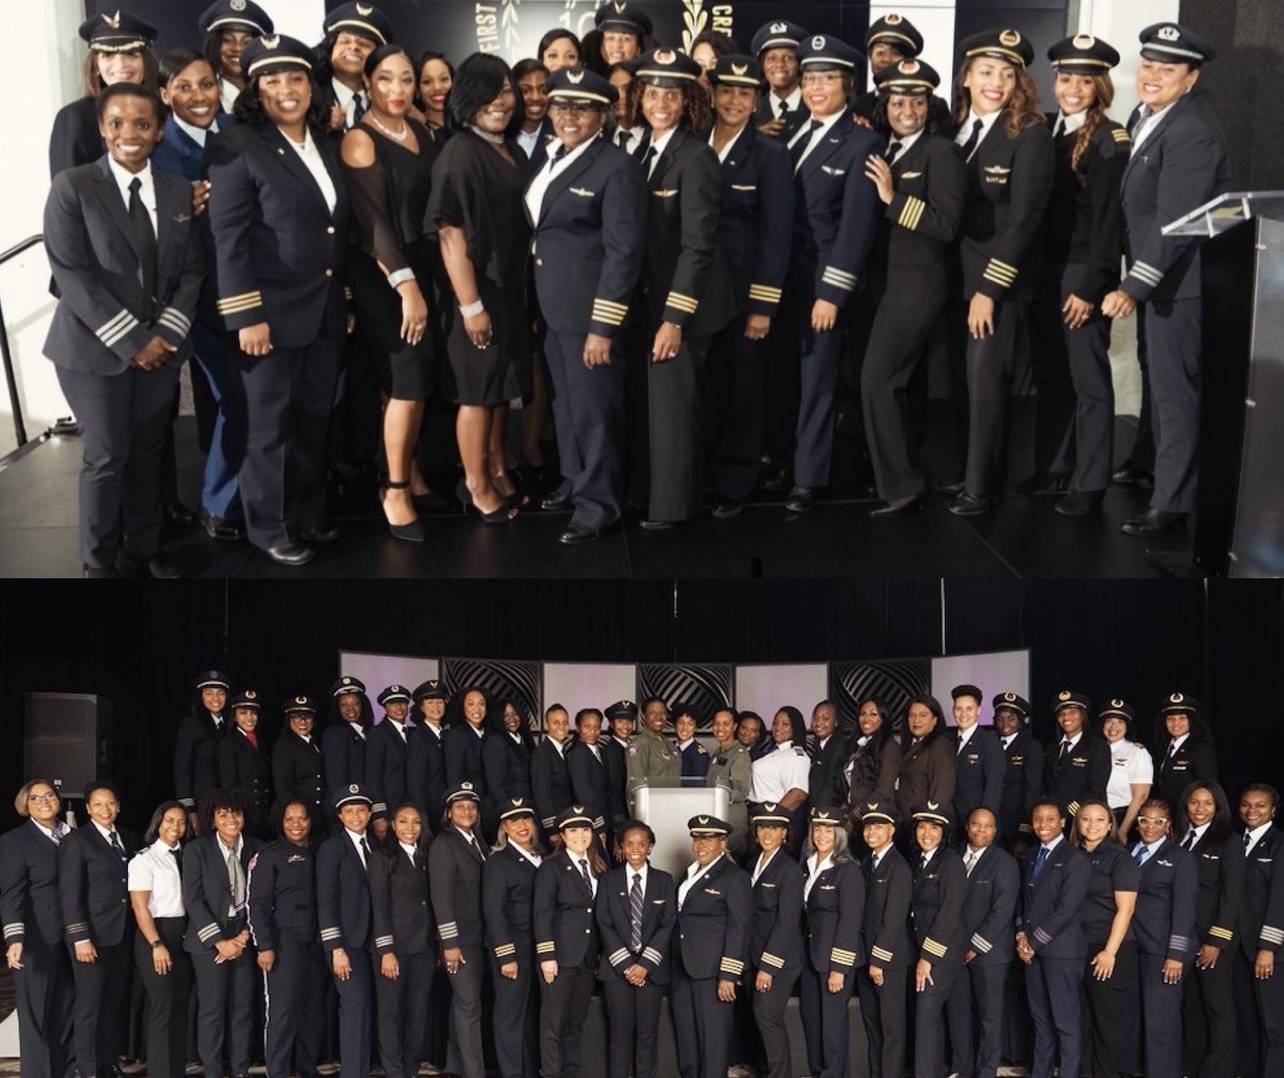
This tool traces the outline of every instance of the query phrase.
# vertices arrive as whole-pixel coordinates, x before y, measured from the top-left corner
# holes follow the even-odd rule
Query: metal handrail
[[[7,387],[13,419],[17,445],[20,449],[28,440],[21,406],[2,304],[0,304],[0,353],[2,357]],[[38,234],[27,238],[0,254],[0,266],[13,258],[43,241],[43,236]]]

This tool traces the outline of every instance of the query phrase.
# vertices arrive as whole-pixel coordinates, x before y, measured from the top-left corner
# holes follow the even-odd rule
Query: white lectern
[[[697,787],[643,782],[633,789],[634,811],[638,819],[648,824],[656,834],[656,844],[651,860],[655,867],[671,873],[680,881],[692,859],[688,820],[693,816],[708,815],[727,821],[731,803],[731,792],[727,786]]]

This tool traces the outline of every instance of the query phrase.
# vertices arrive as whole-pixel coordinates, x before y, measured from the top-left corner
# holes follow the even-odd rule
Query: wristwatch
[[[155,949],[161,947],[164,945],[162,940],[158,938],[150,942],[150,948]]]

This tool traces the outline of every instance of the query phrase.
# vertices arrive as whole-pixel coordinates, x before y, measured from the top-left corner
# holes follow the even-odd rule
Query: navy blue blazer
[[[1087,855],[1063,838],[1048,855],[1036,880],[1030,880],[1033,864],[1043,845],[1037,842],[1021,857],[1022,885],[1016,911],[1016,931],[1025,933],[1028,942],[1038,956],[1054,959],[1086,959],[1087,947],[1080,919],[1080,910],[1087,888],[1090,867]]]
[[[274,789],[278,798],[289,796],[299,796],[319,809],[324,804],[324,765],[318,738],[315,734],[306,742],[298,735],[287,729],[278,738],[273,747],[271,756]],[[321,829],[316,826],[319,821],[314,818],[314,832]]]
[[[367,781],[366,769],[367,742],[369,730],[365,731],[365,737],[351,729],[354,724],[341,720],[326,727],[320,735],[324,772],[324,781],[327,801],[337,792],[353,784],[365,785]]]
[[[248,914],[248,878],[250,863],[263,847],[263,842],[242,834],[242,847],[239,860],[247,881],[246,904],[234,915],[229,913],[233,898],[224,845],[216,832],[198,836],[184,847],[182,877],[184,905],[187,911],[188,923],[184,938],[184,949],[193,954],[212,952],[218,941],[235,937],[245,925]]]
[[[1244,886],[1245,860],[1242,844],[1238,836],[1231,834],[1218,847],[1212,844],[1207,831],[1190,851],[1196,861],[1198,872],[1198,888],[1195,905],[1195,928],[1198,945],[1213,945],[1224,952],[1234,949],[1237,918]]]
[[[297,348],[311,343],[321,330],[334,340],[345,339],[347,308],[343,278],[351,209],[334,139],[325,136],[313,139],[336,191],[336,204],[332,213],[306,164],[274,123],[258,127],[242,123],[207,140],[205,167],[212,186],[207,212],[215,246],[217,306],[227,332],[266,322],[270,324],[274,347]]]
[[[365,768],[367,791],[371,798],[371,820],[390,819],[395,808],[408,798],[408,774],[409,746],[419,733],[418,728],[408,725],[404,726],[405,740],[393,727],[392,720],[385,718],[368,731]]]
[[[532,797],[530,758],[533,752],[528,740],[514,740],[508,731],[492,733],[483,743],[482,760],[487,789],[496,805],[503,805],[512,799]]]
[[[314,848],[280,839],[262,848],[250,861],[248,877],[248,913],[251,936],[257,951],[274,951],[282,942],[315,943],[318,939]]]
[[[567,759],[572,742],[568,741],[563,752],[557,749],[546,734],[536,746],[531,759],[531,787],[536,809],[547,832],[554,829],[557,815],[571,804],[574,798]]]
[[[597,965],[599,943],[594,912],[596,896],[571,854],[564,849],[544,860],[536,874],[533,892],[532,922],[535,936],[537,959],[541,961],[553,960],[564,966],[577,966],[586,962]]]
[[[721,165],[721,194],[718,237],[730,273],[736,305],[741,313],[776,316],[788,267],[794,215],[794,189],[791,164],[785,140],[761,135],[750,121],[731,144]]]
[[[1193,958],[1198,942],[1195,933],[1195,906],[1199,883],[1197,863],[1191,855],[1170,839],[1166,839],[1141,866],[1136,909],[1132,923],[1140,953],[1183,961]],[[1135,856],[1139,843],[1129,850]]]
[[[690,979],[719,979],[739,981],[748,959],[753,900],[749,875],[737,866],[729,855],[723,854],[688,890],[685,903],[677,910],[677,939],[675,945],[675,961],[679,961]]]
[[[534,944],[534,931],[532,922],[535,879],[538,867],[509,842],[488,858],[482,870],[482,905],[486,945],[499,964],[526,959]]]
[[[1004,840],[1011,842],[1021,835],[1031,835],[1031,815],[1034,802],[1044,791],[1044,749],[1027,728],[1021,728],[1004,751],[1006,764],[1003,781],[1000,822],[1001,834]]]
[[[777,851],[756,881],[752,882],[753,910],[749,949],[749,964],[772,974],[785,970],[793,971],[801,968],[803,953],[801,928],[802,924],[804,876],[800,865],[782,848]]]
[[[369,864],[368,878],[373,921],[375,953],[380,956],[390,953],[400,956],[435,952],[435,942],[430,927],[432,923],[427,868],[427,850],[421,849],[418,854],[418,866],[412,865],[410,858],[395,839],[373,852]]]
[[[93,163],[61,171],[53,180],[44,211],[44,243],[60,297],[44,345],[44,354],[62,369],[110,376],[126,372],[134,355],[155,335],[176,348],[165,361],[168,366],[180,365],[191,353],[190,333],[205,275],[203,242],[193,221],[190,185],[172,173],[152,169],[156,203],[156,272],[154,297],[145,295],[136,239],[124,199],[105,155]]]
[[[858,863],[850,860],[826,868],[813,882],[805,903],[805,915],[807,942],[807,956],[812,968],[819,972],[838,972],[846,975],[865,962],[861,944],[866,898],[863,875]]]
[[[966,889],[962,913],[962,923],[968,938],[968,948],[976,953],[970,965],[982,966],[1009,964],[1015,956],[1015,941],[1012,926],[1020,885],[1020,869],[1015,859],[997,844],[993,844],[984,850],[966,878]]]
[[[881,154],[887,145],[881,136],[854,123],[843,113],[795,172],[795,219],[789,281],[800,296],[826,300],[842,308],[849,305],[864,283],[867,259],[873,245],[883,207],[874,184],[865,177],[865,161],[872,154]],[[803,133],[801,145],[811,137]]]
[[[196,809],[198,799],[208,791],[219,786],[218,745],[227,732],[231,722],[230,711],[225,712],[220,728],[208,712],[200,709],[198,714],[188,713],[179,720],[175,744],[174,767],[174,784],[175,798],[190,812]]]
[[[203,178],[205,147],[197,142],[175,122],[167,122],[161,139],[154,150],[151,159],[153,166],[178,175],[191,183]],[[236,126],[237,120],[232,114],[219,113],[215,121],[220,131],[207,134],[207,139]]]
[[[631,922],[629,890],[632,871],[627,864],[610,869],[599,879],[596,906],[596,916],[601,939],[602,957],[599,967],[599,975],[603,981],[618,981],[629,966],[640,963],[648,972],[648,980],[661,986],[671,981],[670,945],[676,921],[676,883],[671,875],[648,864],[644,891],[640,949],[635,952],[630,947]]]
[[[373,914],[368,873],[373,867],[363,866],[361,856],[345,828],[339,827],[338,831],[320,844],[316,854],[317,908],[321,942],[328,956],[338,948],[354,953],[369,950],[373,938]],[[377,856],[372,847],[369,857],[370,862]]]
[[[1135,150],[1123,172],[1121,193],[1128,272],[1119,286],[1139,301],[1197,298],[1200,294],[1199,236],[1163,236],[1163,227],[1232,187],[1224,133],[1214,111],[1196,86],[1173,104]],[[1131,132],[1137,119],[1135,110],[1127,126]]]
[[[431,898],[438,938],[442,947],[479,947],[483,945],[484,935],[481,898],[483,865],[486,855],[477,839],[471,847],[455,826],[446,826],[429,847],[429,871]]]
[[[88,940],[99,946],[111,946],[121,943],[134,925],[127,887],[127,861],[138,849],[136,836],[118,826],[116,830],[124,850],[124,857],[115,851],[91,821],[71,830],[58,847],[58,885],[65,940],[70,944]]]
[[[443,746],[446,788],[454,787],[465,781],[471,782],[481,801],[483,808],[490,802],[483,763],[483,741],[492,735],[484,727],[481,737],[465,720],[447,729],[443,737]]]
[[[1006,765],[1004,750],[998,735],[990,728],[977,726],[969,739],[965,748],[956,756],[957,764],[953,805],[956,819],[962,827],[972,809],[982,806],[991,810],[998,820],[1002,802],[1002,788]]]
[[[889,971],[908,967],[915,959],[909,927],[909,915],[912,891],[912,874],[908,864],[897,849],[889,847],[876,868],[871,870],[872,854],[862,865],[866,879],[866,889],[863,920],[862,939],[869,964]]]
[[[445,792],[447,788],[444,741],[445,735],[438,736],[425,720],[420,731],[421,735],[412,742],[408,763],[408,796],[427,811],[426,823],[430,823],[434,832],[438,830],[444,809]]]
[[[541,122],[537,130],[535,143],[533,149],[528,155],[532,175],[547,163],[547,153],[546,148],[550,140],[555,137],[554,130],[550,119],[547,115]]]
[[[1284,830],[1272,825],[1246,856],[1243,896],[1239,910],[1240,943],[1246,958],[1252,963],[1258,950],[1269,950],[1278,956],[1284,948]]]
[[[605,830],[608,822],[610,775],[608,769],[605,739],[600,737],[596,745],[601,758],[596,757],[589,746],[578,740],[573,741],[566,754],[567,767],[570,779],[573,803],[584,805],[586,812],[594,819],[594,828],[599,831]]]
[[[522,201],[532,228],[535,284],[542,314],[549,327],[557,333],[577,336],[591,333],[612,338],[627,318],[630,301],[641,273],[646,237],[647,196],[641,172],[630,155],[603,137],[598,137],[576,158],[562,167],[549,184],[542,200],[538,220],[531,219],[529,205]],[[532,183],[544,166],[532,166]]]
[[[58,845],[33,821],[29,820],[0,836],[0,921],[3,925],[3,938],[6,945],[17,942],[29,946],[55,947],[63,942],[63,922],[61,917],[58,884]]]

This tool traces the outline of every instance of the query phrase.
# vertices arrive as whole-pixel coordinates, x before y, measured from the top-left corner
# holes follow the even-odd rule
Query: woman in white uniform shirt
[[[193,974],[190,956],[182,948],[187,921],[181,885],[181,842],[186,832],[187,812],[177,801],[167,801],[156,808],[144,839],[145,844],[128,865],[128,889],[138,928],[135,938],[135,959],[147,993],[146,1059],[149,1078],[182,1078],[186,1068],[187,1017]]]
[[[779,810],[788,812],[792,821],[786,847],[791,856],[797,856],[803,838],[811,762],[805,747],[806,729],[801,712],[795,707],[787,705],[776,711],[770,732],[775,747],[752,763],[752,782],[749,799],[751,816],[756,807],[766,802],[776,803]]]
[[[1140,807],[1150,794],[1153,775],[1153,762],[1150,752],[1135,739],[1135,714],[1132,708],[1120,698],[1114,698],[1098,712],[1102,733],[1108,743],[1111,757],[1111,767],[1107,790],[1107,800],[1119,829],[1120,841],[1126,843]]]

